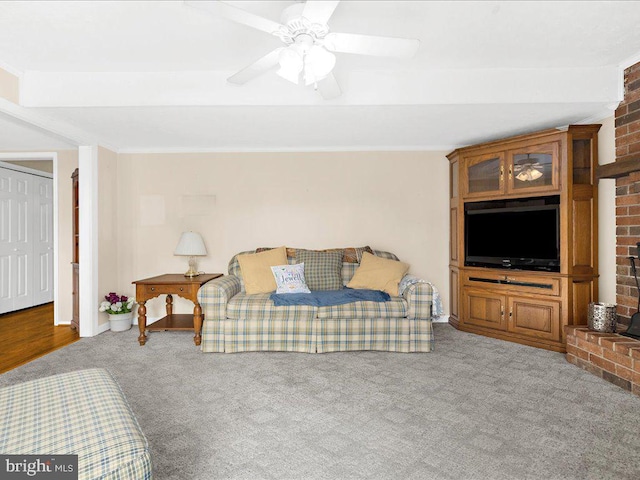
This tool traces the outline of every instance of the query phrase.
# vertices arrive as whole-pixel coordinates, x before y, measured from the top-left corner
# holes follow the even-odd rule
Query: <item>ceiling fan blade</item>
[[[251,13],[242,9],[233,6],[220,1],[205,1],[201,0],[195,1],[186,0],[184,3],[189,6],[210,12],[215,15],[227,18],[238,23],[243,24],[270,34],[272,34],[277,31],[283,26],[279,23]]]
[[[255,62],[236,73],[227,79],[228,82],[236,84],[243,84],[256,77],[264,73],[277,65],[279,60],[279,55],[284,47],[280,47],[262,57]]]
[[[324,25],[328,22],[339,2],[340,1],[318,0],[307,0],[303,10],[302,16],[306,18],[313,23]]]
[[[323,98],[327,100],[335,98],[342,94],[341,90],[333,74],[331,73],[323,79],[317,83],[317,88]]]
[[[420,41],[416,39],[410,39],[343,33],[329,33],[325,38],[324,45],[328,50],[345,53],[350,53],[377,56],[402,57],[409,58],[414,56],[418,49]]]

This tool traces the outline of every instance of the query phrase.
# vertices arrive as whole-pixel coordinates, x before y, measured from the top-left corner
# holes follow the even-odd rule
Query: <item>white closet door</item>
[[[31,236],[33,231],[31,215],[32,202],[30,200],[32,187],[30,175],[0,168],[0,313],[21,309],[31,306],[33,301],[33,291],[32,287],[33,277]]]
[[[33,257],[33,305],[39,305],[53,301],[53,221],[53,179],[34,176],[33,181]]]
[[[13,284],[12,277],[14,269],[15,259],[14,245],[12,239],[12,233],[15,228],[15,201],[14,194],[15,187],[12,172],[0,168],[0,314],[13,310]]]
[[[53,179],[46,178],[0,167],[0,314],[53,301]]]

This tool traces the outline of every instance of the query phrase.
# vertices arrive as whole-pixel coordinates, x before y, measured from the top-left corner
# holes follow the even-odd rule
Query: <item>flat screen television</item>
[[[553,196],[526,200],[474,202],[465,204],[465,265],[497,268],[551,271],[556,272],[560,271],[559,213],[559,196]]]

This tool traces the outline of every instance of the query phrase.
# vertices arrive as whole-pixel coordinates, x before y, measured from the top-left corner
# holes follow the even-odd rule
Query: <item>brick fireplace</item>
[[[631,268],[629,257],[636,256],[636,266],[640,270],[640,263],[637,259],[638,255],[636,243],[640,241],[640,172],[635,172],[616,180],[616,298],[618,318],[619,322],[628,325],[631,315],[637,311],[638,303],[638,292]],[[640,128],[637,134],[640,138]],[[640,139],[637,145],[640,146]]]
[[[615,112],[615,134],[616,160],[612,163],[600,166],[597,173],[599,178],[616,178],[616,299],[619,331],[625,330],[638,306],[638,292],[628,257],[636,256],[636,265],[640,269],[636,244],[640,241],[640,62],[624,70],[624,99]],[[585,326],[567,326],[565,330],[567,341],[567,361],[640,396],[640,341],[616,334],[592,332]]]
[[[630,267],[629,256],[638,256],[636,243],[640,241],[640,62],[624,70],[624,99],[615,112],[615,133],[616,161],[610,164],[601,166],[598,170],[598,178],[616,178],[616,298],[618,321],[623,324],[628,325],[632,314],[637,311],[638,299],[638,292]]]
[[[628,325],[631,316],[637,309],[638,292],[632,274],[628,257],[638,255],[636,243],[640,241],[640,62],[624,70],[624,98],[615,113],[615,126],[616,164],[628,166],[628,171],[620,171],[616,181],[616,280],[616,300],[620,322]]]

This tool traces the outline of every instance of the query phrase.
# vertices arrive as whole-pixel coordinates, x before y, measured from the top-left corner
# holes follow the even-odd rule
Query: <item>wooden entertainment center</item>
[[[597,180],[597,135],[600,125],[572,125],[565,129],[553,129],[458,149],[448,155],[450,163],[450,324],[461,330],[561,352],[566,352],[565,325],[586,324],[588,304],[598,299]],[[503,260],[504,265],[479,265],[468,260],[465,213],[482,204],[539,203],[551,201],[559,215],[557,228],[559,262],[545,267],[510,266],[509,260]],[[487,232],[487,238],[501,233]],[[507,229],[514,225],[503,225]]]

